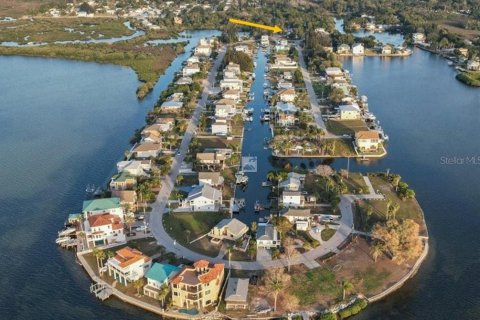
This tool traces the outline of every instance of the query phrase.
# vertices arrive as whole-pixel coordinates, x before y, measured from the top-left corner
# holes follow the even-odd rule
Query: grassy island
[[[480,72],[463,72],[458,74],[457,73],[456,79],[470,86],[479,87],[480,87]]]

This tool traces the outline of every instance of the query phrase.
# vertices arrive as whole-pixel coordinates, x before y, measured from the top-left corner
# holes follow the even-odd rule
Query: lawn
[[[327,130],[330,132],[337,135],[349,134],[350,135],[354,134],[356,132],[364,130],[368,130],[368,128],[363,120],[329,120],[326,122]]]
[[[190,243],[190,242],[207,233],[221,220],[228,217],[226,215],[215,212],[196,212],[192,213],[188,213],[170,213],[165,215],[163,221],[165,229],[169,234],[181,244],[189,248],[194,251],[208,255],[213,257],[217,255],[219,250],[220,246],[211,244],[207,236],[200,240]]]
[[[331,238],[332,238],[336,231],[335,229],[330,228],[328,229],[323,229],[321,232],[321,237],[322,241],[327,241]]]
[[[343,178],[342,180],[348,188],[348,193],[368,193],[368,188],[366,185],[362,174],[357,172],[352,172],[354,173],[349,173],[348,178]]]
[[[354,278],[356,282],[360,283],[365,291],[363,292],[369,292],[378,288],[383,285],[385,280],[389,277],[390,273],[385,269],[377,270],[373,267],[369,267],[364,270],[355,272]]]
[[[291,281],[291,285],[288,290],[299,299],[300,305],[304,305],[313,304],[324,299],[326,297],[331,299],[335,299],[341,296],[342,292],[340,285],[336,281],[335,273],[326,268],[319,267],[305,272],[292,274]]]
[[[403,200],[399,198],[390,182],[387,181],[384,177],[371,174],[369,177],[375,190],[385,195],[386,199],[390,199],[392,204],[397,203],[401,206],[395,216],[398,219],[412,219],[420,224],[420,232],[425,231],[423,212],[416,199],[407,199]],[[365,231],[369,231],[369,229],[374,223],[386,220],[387,204],[387,200],[364,200],[358,203],[356,215],[356,225],[361,226]],[[366,217],[366,208],[370,205],[373,209],[373,215],[369,218]]]
[[[463,72],[458,74],[457,74],[456,78],[460,81],[470,86],[480,87],[480,72]]]

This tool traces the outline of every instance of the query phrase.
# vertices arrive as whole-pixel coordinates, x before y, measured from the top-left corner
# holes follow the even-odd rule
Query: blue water
[[[135,130],[143,125],[146,112],[152,108],[162,90],[166,88],[201,37],[214,34],[208,31],[192,33],[185,53],[178,56],[158,82],[151,94],[141,101],[137,100],[135,90],[139,83],[134,72],[128,68],[92,63],[25,57],[0,57],[0,222],[0,319],[122,319],[137,318],[152,319],[157,317],[113,299],[102,304],[89,293],[90,280],[75,260],[73,253],[58,249],[54,242],[57,231],[63,224],[68,214],[78,212],[85,197],[86,184],[103,184],[113,173],[116,162],[121,159]]]
[[[397,46],[402,45],[404,41],[403,37],[399,33],[378,32],[374,32],[361,30],[351,33],[356,37],[361,37],[361,38],[369,36],[373,36],[379,41],[384,44],[391,44]],[[339,32],[344,33],[343,24],[343,19],[339,19],[335,18],[335,27]]]

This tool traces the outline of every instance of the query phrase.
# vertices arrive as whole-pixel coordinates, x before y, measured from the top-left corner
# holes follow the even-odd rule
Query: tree
[[[346,298],[346,294],[347,294],[353,290],[354,288],[353,284],[349,280],[345,280],[343,281],[342,282],[342,300],[345,300]]]
[[[273,221],[279,233],[281,238],[289,231],[291,230],[293,226],[290,222],[286,217],[281,216],[279,217],[275,217],[274,221]]]
[[[285,237],[284,244],[285,254],[287,262],[287,268],[288,272],[290,272],[291,266],[291,261],[292,259],[298,252],[295,247],[295,244],[293,239],[289,237],[287,237],[286,239]]]
[[[144,285],[144,278],[141,278],[139,279],[135,281],[134,281],[133,285],[134,287],[137,291],[137,295],[140,295],[140,291]]]
[[[371,247],[370,252],[375,263],[376,262],[377,262],[378,257],[382,254],[383,250],[383,248],[381,244],[377,242],[375,242]]]
[[[266,288],[269,293],[273,295],[274,299],[274,312],[277,308],[277,300],[279,293],[285,289],[286,284],[288,277],[284,272],[283,268],[278,268],[276,269],[270,269],[266,271],[265,278],[265,282]]]
[[[96,257],[97,265],[97,267],[100,273],[101,268],[103,268],[103,260],[104,260],[106,256],[105,251],[96,247],[92,250],[93,255]]]
[[[164,307],[164,303],[166,298],[167,297],[170,290],[169,286],[167,284],[163,284],[160,288],[158,294],[157,299],[162,302],[161,303],[162,308]]]
[[[131,235],[132,231],[132,227],[136,220],[135,219],[134,215],[130,214],[127,214],[125,218],[125,222],[129,228],[129,235]]]
[[[258,226],[256,221],[253,221],[251,224],[251,230],[253,233],[257,233],[256,232]]]

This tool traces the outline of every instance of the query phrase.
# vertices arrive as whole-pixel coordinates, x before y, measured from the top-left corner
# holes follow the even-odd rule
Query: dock
[[[95,283],[90,286],[90,292],[94,294],[96,297],[102,301],[103,301],[109,298],[113,293],[113,292],[109,287],[104,284],[99,283]]]

